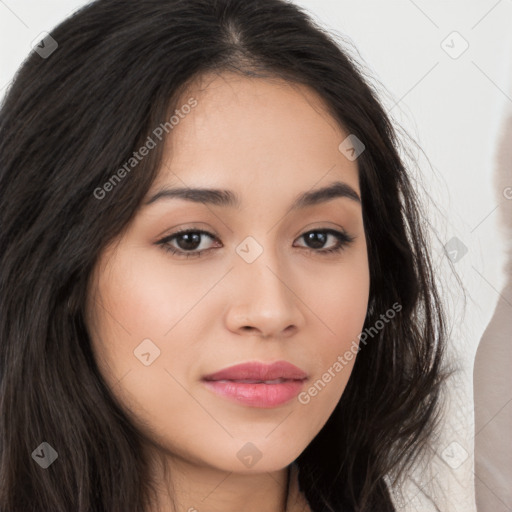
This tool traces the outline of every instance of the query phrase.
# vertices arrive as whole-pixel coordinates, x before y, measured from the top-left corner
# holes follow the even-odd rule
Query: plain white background
[[[475,511],[475,481],[480,511],[506,512],[512,510],[510,461],[512,452],[510,438],[512,394],[508,369],[511,363],[512,271],[511,259],[512,217],[512,185],[512,106],[512,0],[379,0],[294,0],[312,14],[323,27],[353,43],[360,55],[349,49],[380,84],[381,98],[390,115],[414,137],[424,152],[416,151],[426,192],[424,199],[438,238],[434,243],[434,258],[444,286],[443,294],[450,307],[451,325],[451,354],[462,370],[450,385],[448,414],[442,438],[433,448],[435,455],[429,471],[411,476],[403,511],[434,510],[420,491],[423,487],[436,495],[442,511]],[[31,49],[31,44],[76,9],[89,2],[72,0],[0,0],[0,97],[4,93],[18,67]],[[462,317],[462,299],[447,264],[450,257],[466,288],[468,296],[467,312]],[[474,421],[473,368],[478,345],[482,339],[475,374],[475,396],[478,407],[476,431]]]

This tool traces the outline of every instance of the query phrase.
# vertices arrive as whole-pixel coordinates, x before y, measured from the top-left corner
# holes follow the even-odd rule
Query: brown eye
[[[158,242],[167,251],[174,254],[186,257],[197,257],[212,248],[204,248],[204,241],[206,237],[214,240],[218,239],[214,235],[206,231],[189,229],[176,232],[166,237]],[[203,246],[199,251],[198,249],[203,245]]]
[[[345,231],[342,232],[330,229],[319,229],[310,231],[300,236],[300,238],[304,239],[308,245],[305,249],[320,253],[328,253],[339,252],[351,243],[356,238],[349,235]],[[330,237],[334,238],[336,242],[334,246],[324,249],[323,248],[328,241]]]

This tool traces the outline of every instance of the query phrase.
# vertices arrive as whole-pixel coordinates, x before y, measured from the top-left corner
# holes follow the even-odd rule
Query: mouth
[[[230,367],[206,376],[202,380],[208,389],[218,395],[234,402],[252,407],[269,408],[280,406],[290,401],[299,393],[308,377],[304,371],[294,365],[285,361],[279,361],[272,364],[268,364],[257,362],[246,363]]]
[[[235,380],[227,379],[213,380],[216,382],[234,382],[246,384],[278,384],[280,383],[289,381],[291,379],[286,379],[278,378],[280,379],[266,380],[252,380],[248,379],[242,380]]]

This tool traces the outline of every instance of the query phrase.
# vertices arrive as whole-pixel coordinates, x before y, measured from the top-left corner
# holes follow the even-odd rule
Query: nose
[[[230,286],[229,307],[225,320],[228,329],[240,335],[259,335],[265,338],[278,338],[289,337],[302,328],[305,321],[303,314],[304,298],[300,297],[294,289],[293,279],[289,267],[285,271],[282,265],[278,264],[277,258],[271,256],[270,251],[264,251],[260,257],[251,263],[241,260],[237,262]]]

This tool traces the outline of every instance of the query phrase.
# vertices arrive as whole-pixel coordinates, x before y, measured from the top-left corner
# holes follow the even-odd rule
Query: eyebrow
[[[144,203],[145,205],[149,205],[163,199],[172,199],[177,198],[200,203],[206,203],[218,206],[228,207],[240,209],[241,202],[238,196],[233,192],[229,190],[202,188],[163,188]],[[361,204],[361,200],[358,194],[351,186],[343,182],[337,181],[327,186],[319,189],[305,192],[298,196],[292,204],[291,210],[295,210],[315,205],[332,200],[336,198],[347,198]]]

